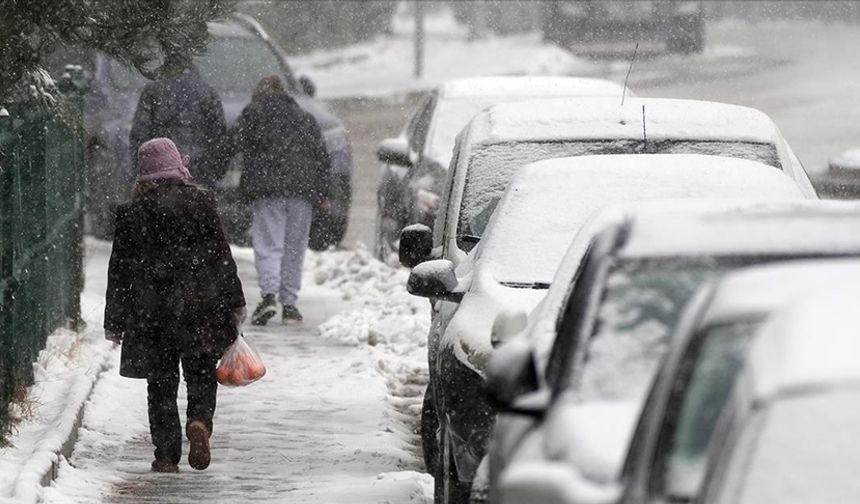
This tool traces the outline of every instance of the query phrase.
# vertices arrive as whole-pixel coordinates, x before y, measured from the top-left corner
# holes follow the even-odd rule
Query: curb
[[[116,350],[102,346],[103,337],[100,331],[84,331],[85,338],[83,344],[92,349],[90,352],[81,352],[80,360],[87,363],[86,369],[72,378],[59,390],[52,391],[67,400],[56,417],[45,420],[44,432],[20,466],[20,471],[11,483],[11,502],[24,504],[37,503],[42,500],[44,487],[49,487],[59,474],[60,461],[71,457],[77,442],[85,411],[85,406],[103,373],[113,367],[111,363],[116,355]]]

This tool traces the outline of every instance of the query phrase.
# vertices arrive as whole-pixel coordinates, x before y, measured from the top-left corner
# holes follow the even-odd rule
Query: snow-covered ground
[[[193,471],[183,462],[177,475],[154,474],[149,471],[152,454],[147,422],[145,381],[119,378],[116,367],[120,352],[103,341],[100,329],[109,243],[87,241],[87,291],[83,310],[91,329],[79,347],[82,362],[98,362],[98,356],[109,362],[85,406],[83,423],[71,460],[61,459],[58,478],[52,486],[41,490],[36,481],[28,482],[28,501],[42,496],[47,503],[126,502],[233,502],[243,499],[265,502],[367,502],[426,503],[432,501],[432,479],[423,472],[417,427],[423,391],[427,381],[425,341],[430,309],[426,302],[413,299],[404,291],[406,273],[378,262],[363,248],[309,254],[306,261],[303,296],[299,305],[305,315],[304,327],[290,329],[276,322],[264,328],[245,327],[245,335],[258,347],[269,369],[264,380],[243,388],[220,388],[212,442],[214,463],[204,472]],[[250,306],[259,301],[250,249],[233,249]],[[7,491],[15,480],[16,458],[0,452],[2,490]],[[64,332],[53,337],[52,355],[68,352],[66,340],[81,338]],[[15,451],[37,443],[22,435],[33,430],[22,424]],[[184,390],[180,390],[180,411],[184,411]],[[45,381],[57,380],[55,373]]]
[[[318,93],[321,98],[380,96],[430,89],[451,78],[497,75],[584,75],[592,72],[592,65],[554,45],[543,42],[539,33],[495,37],[471,41],[467,40],[467,30],[457,24],[448,10],[441,10],[426,19],[427,33],[424,54],[424,70],[421,78],[414,77],[414,45],[411,19],[395,16],[393,26],[393,33],[379,37],[375,40],[343,48],[317,51],[310,54],[293,56],[290,60],[300,73],[309,75],[318,86]]]

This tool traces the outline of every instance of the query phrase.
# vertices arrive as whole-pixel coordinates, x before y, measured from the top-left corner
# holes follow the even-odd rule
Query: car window
[[[208,45],[205,53],[195,59],[204,80],[209,83],[219,92],[232,93],[251,93],[254,88],[261,78],[273,75],[281,77],[285,83],[290,82],[278,57],[271,47],[264,41],[256,37],[212,37]]]
[[[458,246],[465,251],[470,251],[481,237],[498,202],[516,170],[525,164],[546,159],[584,155],[623,154],[646,152],[652,153],[720,155],[761,162],[776,167],[780,167],[777,151],[772,144],[741,142],[679,141],[649,141],[645,144],[640,140],[598,140],[578,141],[536,141],[481,144],[473,146],[468,163],[457,228]]]
[[[589,339],[584,349],[585,353],[582,369],[570,375],[570,383],[577,398],[583,401],[598,399],[619,400],[642,400],[667,349],[669,335],[679,316],[682,308],[700,285],[726,271],[728,265],[714,258],[696,259],[648,260],[632,260],[620,262],[608,275]]]
[[[274,50],[262,40],[255,37],[211,37],[205,53],[196,57],[194,61],[197,66],[204,81],[210,84],[220,93],[250,93],[262,77],[276,75],[288,82],[290,81]],[[145,78],[136,70],[128,67],[114,60],[109,60],[108,72],[113,85],[122,90],[133,90],[142,88],[149,80]]]
[[[654,462],[655,472],[655,486],[650,490],[653,496],[669,496],[673,499],[692,500],[698,495],[703,478],[706,451],[720,415],[723,409],[741,365],[744,353],[757,328],[761,325],[761,321],[745,321],[740,323],[719,325],[708,328],[697,338],[699,344],[691,348],[683,360],[667,404],[671,405],[671,410],[659,436],[660,444],[657,449],[657,458]]]

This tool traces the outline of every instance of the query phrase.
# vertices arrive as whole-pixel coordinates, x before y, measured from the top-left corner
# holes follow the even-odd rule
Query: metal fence
[[[75,326],[80,324],[80,293],[83,285],[82,250],[83,151],[81,134],[72,121],[59,119],[59,114],[20,104],[0,108],[0,440],[9,420],[8,404],[13,394],[33,382],[32,365],[50,333],[62,326]]]

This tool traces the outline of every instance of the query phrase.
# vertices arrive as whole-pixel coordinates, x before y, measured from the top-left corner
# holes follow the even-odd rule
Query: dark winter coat
[[[145,378],[159,357],[169,352],[221,354],[237,336],[231,315],[234,310],[245,305],[240,279],[217,213],[215,199],[210,191],[178,181],[161,181],[159,186],[130,203],[118,207],[112,253],[109,266],[104,328],[116,334],[124,334],[120,373],[126,377]]]
[[[130,159],[137,160],[137,150],[142,143],[153,138],[166,137],[174,141],[183,156],[189,156],[188,167],[196,182],[211,188],[225,175],[228,166],[230,146],[222,104],[216,91],[202,80],[198,71],[192,67],[176,78],[149,83],[143,88],[133,120],[130,136]]]
[[[331,184],[331,165],[325,139],[315,118],[300,107],[292,97],[284,92],[253,100],[243,111],[237,121],[233,134],[235,143],[242,155],[244,164],[240,181],[240,192],[247,201],[275,197],[300,197],[315,205],[330,198]]]

